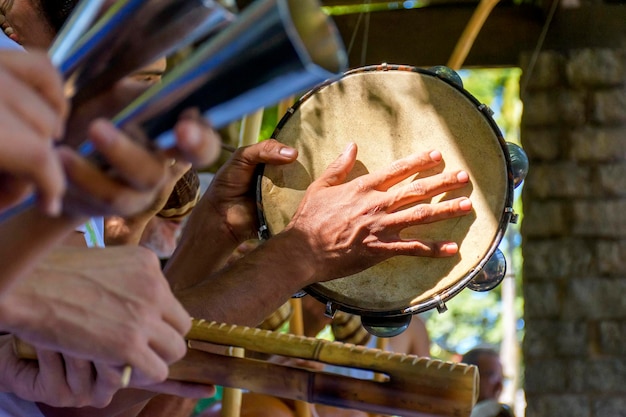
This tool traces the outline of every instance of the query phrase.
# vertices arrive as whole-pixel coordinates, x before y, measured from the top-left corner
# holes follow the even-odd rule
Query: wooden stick
[[[454,70],[460,69],[468,54],[479,32],[491,11],[495,7],[499,0],[480,0],[478,5],[459,39],[447,64],[448,67]]]
[[[290,319],[290,332],[298,336],[304,336],[304,329],[302,309],[302,302],[301,298],[291,298],[290,302],[292,309],[292,315]],[[295,411],[296,417],[311,417],[311,412],[310,407],[308,403],[301,401],[295,401]]]
[[[255,112],[247,115],[242,119],[238,147],[248,146],[258,142],[264,111],[263,107]],[[221,417],[240,417],[241,411],[242,397],[243,393],[241,389],[237,387],[224,387],[222,402]],[[242,348],[231,347],[231,356],[241,357],[245,357],[245,350]]]
[[[382,350],[386,350],[388,345],[388,338],[378,337],[377,336],[376,343],[376,348]],[[374,380],[379,382],[383,382],[384,381],[386,377],[384,374],[380,373],[376,373],[374,376]],[[374,413],[368,413],[368,417],[378,417],[378,414]]]
[[[388,338],[378,337],[377,336],[376,344],[376,348],[380,350],[385,351],[387,350],[388,342]],[[384,374],[375,374],[374,378],[378,381],[384,381]]]
[[[247,146],[258,142],[260,129],[261,127],[264,109],[260,109],[260,110],[245,116],[242,121],[239,139],[238,147]]]
[[[225,387],[223,389],[221,417],[239,417],[241,413],[242,396],[242,392],[241,388]],[[230,347],[229,352],[230,356],[241,358],[243,358],[246,351],[242,348],[236,347]]]

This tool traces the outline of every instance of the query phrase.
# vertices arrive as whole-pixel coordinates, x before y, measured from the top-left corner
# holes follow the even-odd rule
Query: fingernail
[[[458,245],[455,243],[448,243],[443,245],[442,249],[445,253],[450,254],[454,254],[458,252]]]
[[[460,171],[457,175],[457,180],[458,178],[459,182],[467,182],[469,179],[469,175],[468,173],[464,171]]]
[[[431,159],[432,160],[437,162],[442,160],[442,155],[439,151],[433,150],[435,151],[431,151],[429,155]]]
[[[467,211],[471,210],[472,206],[471,200],[467,198],[465,198],[459,202],[459,207],[463,210]]]
[[[350,152],[355,145],[353,142],[350,142],[346,147],[342,153],[342,155],[347,153]]]
[[[296,149],[288,147],[282,147],[279,151],[279,153],[280,155],[285,157],[292,158],[296,156],[298,154],[297,153]]]

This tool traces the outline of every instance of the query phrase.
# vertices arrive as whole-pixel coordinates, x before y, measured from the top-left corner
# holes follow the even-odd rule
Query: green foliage
[[[488,105],[494,112],[494,119],[500,128],[505,139],[512,142],[519,143],[519,125],[522,109],[522,105],[519,99],[519,82],[521,74],[521,69],[517,68],[493,68],[495,69],[463,70],[459,72],[463,80],[465,89],[473,95],[481,102]]]

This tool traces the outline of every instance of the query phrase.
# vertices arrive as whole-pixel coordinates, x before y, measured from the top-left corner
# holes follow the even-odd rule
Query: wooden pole
[[[241,413],[242,394],[242,390],[238,388],[224,387],[223,390],[222,400],[221,417],[239,417]],[[229,355],[238,358],[243,358],[245,354],[245,349],[238,347],[229,347]]]
[[[253,144],[258,142],[259,134],[262,122],[264,111],[264,109],[261,109],[253,113],[246,115],[242,120],[239,138],[239,147],[246,146]]]
[[[466,58],[479,32],[488,16],[499,0],[480,0],[478,5],[459,39],[447,64],[448,67],[454,70],[459,70]]]
[[[302,300],[299,298],[293,298],[289,300],[292,307],[292,315],[290,319],[290,332],[298,336],[304,336],[304,330],[302,310]],[[295,403],[295,411],[296,417],[310,417],[311,415],[310,405],[306,402],[297,400]]]
[[[239,147],[247,146],[258,142],[258,139],[264,112],[263,108],[255,112],[245,116],[242,121],[239,138]],[[221,417],[239,417],[241,413],[242,395],[243,393],[241,389],[233,387],[224,387],[223,392],[221,413]],[[245,355],[245,349],[240,347],[229,347],[229,354],[234,357],[243,358]]]

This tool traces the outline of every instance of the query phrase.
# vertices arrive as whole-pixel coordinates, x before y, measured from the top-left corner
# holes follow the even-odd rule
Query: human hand
[[[131,246],[100,249],[58,248],[30,275],[18,281],[0,305],[4,328],[34,346],[61,352],[79,358],[91,360],[120,369],[127,365],[133,366],[131,385],[144,386],[162,382],[168,376],[168,365],[182,357],[186,351],[185,336],[191,326],[190,317],[172,294],[161,272],[158,258],[147,249]]]
[[[230,159],[218,171],[205,194],[196,207],[189,220],[187,230],[203,233],[210,231],[213,239],[220,242],[215,248],[220,250],[222,259],[228,258],[237,246],[248,240],[257,238],[258,226],[256,200],[254,192],[251,188],[257,166],[261,164],[272,164],[276,165],[292,163],[297,157],[297,151],[273,139],[269,139],[259,143],[237,149]],[[211,255],[218,259],[218,254]]]
[[[57,215],[61,209],[61,199],[65,189],[65,181],[61,162],[54,151],[53,140],[62,137],[64,124],[68,111],[68,104],[64,97],[61,78],[58,73],[44,53],[35,51],[28,53],[21,51],[0,51],[0,124],[2,128],[0,132],[0,209],[16,204],[29,194],[34,185],[40,207],[48,214]]]
[[[0,391],[13,393],[24,400],[43,403],[58,407],[80,407],[87,406],[102,407],[108,404],[117,390],[121,388],[122,377],[121,371],[113,367],[99,365],[91,361],[80,359],[38,348],[37,353],[38,361],[18,358],[15,354],[11,335],[2,335],[0,339]]]
[[[195,119],[181,119],[181,128],[177,130],[179,147],[165,152],[157,152],[150,150],[129,137],[109,122],[101,119],[95,121],[90,128],[90,137],[95,149],[110,164],[110,169],[105,171],[98,165],[80,156],[66,147],[59,149],[69,181],[69,188],[64,205],[66,214],[95,216],[95,215],[131,217],[150,209],[159,195],[163,195],[163,188],[174,183],[179,170],[171,168],[172,156],[186,159],[175,163],[180,167],[189,167],[185,161],[196,162],[204,162],[211,151],[209,145],[219,141],[212,130]]]
[[[160,233],[162,229],[158,229],[153,233],[151,227],[154,228],[154,222],[159,220],[155,216],[165,205],[172,194],[177,183],[191,168],[191,164],[186,162],[177,162],[168,168],[171,171],[168,179],[156,196],[156,198],[147,209],[133,216],[124,218],[119,216],[110,216],[105,219],[105,244],[109,246],[113,245],[140,244],[145,234]],[[176,228],[181,227],[176,221]]]
[[[344,182],[356,162],[357,148],[355,144],[349,144],[345,150],[327,169],[324,174],[310,185],[294,216],[282,233],[290,233],[292,237],[294,250],[302,255],[296,258],[310,265],[310,270],[315,271],[310,283],[319,282],[354,274],[396,255],[443,257],[455,255],[458,251],[456,242],[442,241],[434,242],[417,239],[401,239],[400,232],[411,225],[430,223],[468,214],[472,208],[471,200],[464,197],[429,204],[426,200],[447,191],[467,186],[469,178],[465,171],[447,172],[415,180],[407,185],[391,188],[410,176],[438,165],[442,160],[442,154],[435,150],[411,155],[395,162],[387,169],[357,177],[351,181]]]

